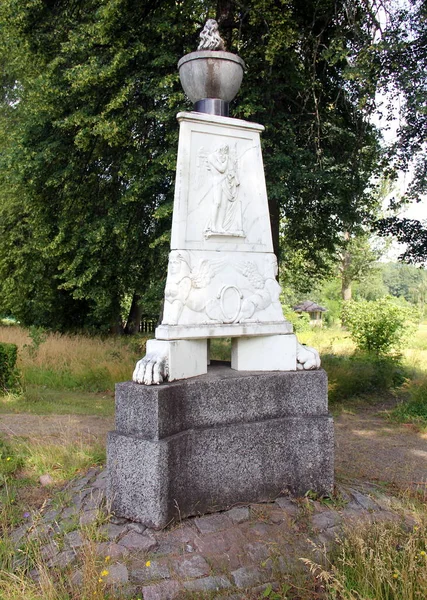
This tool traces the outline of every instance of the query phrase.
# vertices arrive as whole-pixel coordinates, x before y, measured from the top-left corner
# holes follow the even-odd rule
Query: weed
[[[364,598],[375,600],[412,600],[423,597],[427,588],[427,551],[426,544],[427,528],[424,516],[420,523],[409,532],[397,523],[372,523],[346,529],[344,538],[333,554],[326,558],[326,568],[307,559],[302,560],[324,584],[330,597],[345,600],[353,600]]]

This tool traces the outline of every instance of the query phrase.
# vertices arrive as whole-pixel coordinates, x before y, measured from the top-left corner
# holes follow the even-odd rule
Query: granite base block
[[[155,528],[162,528],[175,519],[226,509],[237,503],[270,501],[286,490],[296,495],[302,495],[311,490],[321,494],[331,493],[333,486],[333,422],[327,412],[326,377],[323,371],[240,375],[221,368],[193,380],[191,394],[188,389],[189,381],[156,387],[146,387],[133,384],[119,384],[117,395],[117,429],[108,435],[107,454],[111,506],[116,515],[125,517]],[[269,393],[255,402],[248,390],[248,382],[261,378]],[[290,388],[300,400],[309,393],[312,402],[298,403],[289,396]],[[240,380],[241,395],[246,401],[246,412],[236,400]],[[173,411],[171,420],[168,411],[176,401],[180,411]]]

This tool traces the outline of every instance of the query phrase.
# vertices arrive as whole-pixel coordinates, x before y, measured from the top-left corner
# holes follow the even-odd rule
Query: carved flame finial
[[[217,21],[213,19],[208,19],[203,29],[200,34],[200,38],[201,40],[198,47],[198,50],[225,51],[225,44],[219,34]]]

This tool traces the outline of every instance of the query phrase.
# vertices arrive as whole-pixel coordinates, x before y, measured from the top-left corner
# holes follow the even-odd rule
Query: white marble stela
[[[272,240],[260,142],[260,132],[263,128],[259,125],[222,117],[216,117],[194,113],[181,113],[178,117],[180,124],[180,138],[178,152],[171,248],[218,251],[273,252]]]
[[[137,363],[133,376],[134,381],[148,385],[199,375],[207,371],[207,339],[217,337],[233,337],[232,368],[238,370],[290,370],[320,368],[320,358],[315,350],[300,346],[292,332],[292,325],[285,320],[280,302],[281,288],[277,281],[277,259],[274,255],[260,142],[261,125],[238,120],[193,112],[178,114],[180,128],[171,241],[162,324],[156,330],[156,339],[148,343],[146,356]]]

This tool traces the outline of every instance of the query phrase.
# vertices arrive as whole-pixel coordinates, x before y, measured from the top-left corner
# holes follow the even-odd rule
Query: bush
[[[0,342],[0,392],[12,389],[16,386],[18,380],[16,367],[17,353],[17,347],[15,344],[3,343]]]
[[[292,310],[292,308],[284,306],[284,315],[287,321],[291,323],[293,327],[295,332],[297,333],[310,330],[310,318],[307,313],[299,314]]]
[[[397,306],[388,296],[375,301],[369,301],[363,300],[346,302],[343,307],[342,318],[343,323],[348,329],[354,342],[360,350],[375,353],[379,355],[386,354],[392,350],[399,350],[415,330],[415,314],[410,308],[403,306]]]
[[[379,356],[375,354],[357,353],[351,356],[346,356],[326,354],[322,356],[322,365],[328,374],[329,388],[329,402],[332,404],[345,401],[355,397],[362,397],[368,394],[386,392],[400,387],[406,381],[407,375],[403,366],[398,357],[390,356]]]
[[[423,428],[427,428],[427,378],[423,378],[425,379],[412,381],[408,386],[409,396],[409,400],[401,402],[392,412],[391,417],[398,422],[413,423],[419,425]]]

